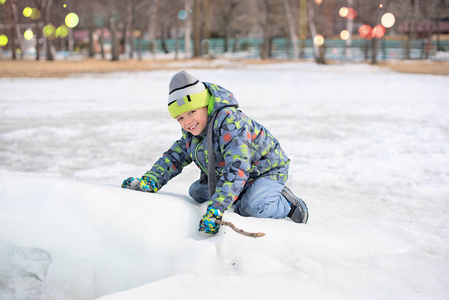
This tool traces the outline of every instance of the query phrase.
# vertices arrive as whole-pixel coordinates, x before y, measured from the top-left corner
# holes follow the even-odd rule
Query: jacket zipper
[[[207,169],[204,168],[201,163],[200,160],[199,160],[197,155],[198,149],[201,143],[198,143],[195,149],[195,158],[202,171],[203,171],[208,175]],[[216,169],[215,171],[218,176],[219,174],[217,170]]]

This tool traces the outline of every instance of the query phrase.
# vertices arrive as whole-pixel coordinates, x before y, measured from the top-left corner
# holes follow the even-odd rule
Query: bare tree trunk
[[[377,65],[377,55],[379,40],[379,38],[373,38],[371,41],[372,45],[371,58],[371,64],[375,65],[376,63]]]
[[[179,59],[178,58],[178,55],[180,46],[179,39],[179,28],[180,27],[176,26],[175,31],[175,60]]]
[[[135,23],[134,16],[134,8],[132,2],[130,2],[127,8],[127,12],[129,25],[129,34],[128,38],[129,48],[129,58],[133,60],[135,48],[134,39],[134,34],[135,26],[134,28]]]
[[[53,40],[52,40],[48,38],[45,39],[46,43],[46,59],[49,61],[54,61],[55,57],[55,50]],[[48,0],[46,4],[45,14],[45,18],[46,24],[51,24],[51,9],[53,1],[54,0]]]
[[[90,0],[87,4],[87,9],[88,13],[86,17],[86,25],[88,32],[89,30],[88,47],[88,56],[89,58],[93,58],[95,54],[94,47],[94,33],[96,26],[95,27],[94,12],[93,14],[94,8],[91,1]]]
[[[189,58],[190,56],[191,37],[190,18],[189,14],[186,19],[185,26],[185,44],[184,46],[185,58]],[[186,11],[188,15],[190,11],[190,0],[185,0],[185,11]]]
[[[22,37],[18,23],[18,18],[17,9],[16,0],[11,0],[11,5],[13,13],[13,25],[15,29],[16,35],[17,33],[17,38],[19,43],[19,47],[21,51],[20,54],[20,58],[23,59],[24,55],[24,50],[22,44],[22,40],[21,35]]]
[[[222,13],[223,15],[223,27],[224,41],[224,45],[223,50],[225,53],[229,51],[229,42],[231,34],[232,26],[233,15],[236,7],[238,6],[239,2],[238,0],[232,0],[227,2],[225,9],[226,10]]]
[[[139,62],[141,59],[142,61],[142,47],[141,39],[140,35],[137,39],[137,54]]]
[[[105,55],[104,42],[104,27],[103,25],[100,31],[100,39],[99,37],[100,47],[101,55],[102,59],[105,59]]]
[[[194,16],[193,20],[194,34],[194,57],[200,57],[201,55],[201,27],[200,29],[201,23],[201,0],[194,0]]]
[[[315,19],[314,9],[313,5],[309,5],[309,11],[308,9],[309,15],[309,26],[311,31],[312,39],[313,39],[317,36],[317,32],[314,17]],[[324,51],[320,51],[320,47],[315,43],[313,43],[314,55],[316,63],[321,64],[325,64],[324,53]]]
[[[307,33],[307,0],[298,0],[300,1],[299,6],[299,15],[300,13],[299,23],[301,43],[300,57],[305,59],[305,52]]]
[[[40,25],[38,20],[35,20],[35,24],[36,38],[36,42],[35,46],[36,52],[35,60],[38,61],[40,60],[40,54],[42,50],[42,46],[43,46],[41,41],[43,40],[43,34],[42,29]],[[36,6],[40,12],[41,10],[42,12],[42,2],[40,1],[36,1]]]
[[[123,30],[123,34],[122,38],[123,42],[123,52],[124,54],[128,54],[128,50],[132,42],[131,38],[133,29],[132,26],[132,3],[130,0],[127,4],[126,9],[125,20],[125,24]],[[131,55],[128,57],[131,58]]]
[[[283,0],[284,7],[285,13],[289,27],[289,34],[293,50],[293,58],[296,58],[295,59],[299,57],[299,50],[297,42],[297,36],[295,28],[295,24],[294,19],[291,12],[291,7],[289,1],[290,0]]]
[[[408,38],[406,44],[406,48],[405,55],[406,59],[410,59],[411,58],[411,54],[412,42],[415,40],[416,36],[416,16],[418,7],[416,3],[420,1],[418,0],[412,0],[413,2],[411,9],[410,7],[410,12],[409,21],[408,23],[410,27],[409,28]]]
[[[14,29],[13,27],[9,27],[9,34],[10,38],[8,44],[8,46],[11,50],[11,59],[15,60],[16,59],[16,55],[14,50],[15,42],[15,36]],[[13,13],[12,12],[12,8],[10,5],[6,5],[5,7],[6,13],[5,13],[7,20],[6,19],[7,24],[11,24],[15,21],[12,20],[13,16],[12,18]]]
[[[116,22],[114,17],[112,16],[110,16],[110,28],[111,34],[112,52],[112,56],[111,60],[114,61],[118,61],[119,59],[118,42],[117,37]]]
[[[261,49],[261,58],[265,60],[269,58],[270,54],[270,34],[271,36],[270,27],[270,17],[271,5],[270,0],[265,0],[264,6],[265,10],[264,9],[265,15],[264,14],[265,19],[263,25],[263,43]]]
[[[352,43],[353,22],[353,18],[347,18],[346,24],[349,35],[348,39],[346,41],[346,59],[347,61],[351,61],[352,59],[352,51],[351,47]],[[348,8],[353,8],[353,0],[348,0]]]
[[[35,23],[36,37],[36,46],[35,44],[36,53],[35,60],[38,61],[40,60],[40,54],[42,47],[41,41],[42,39],[43,34],[41,29],[40,28],[38,21],[36,19]]]
[[[11,27],[10,30],[11,41],[10,41],[11,57],[14,60],[18,59],[17,58],[15,46],[16,42],[16,35],[14,27]]]
[[[436,8],[436,18],[437,36],[437,45],[436,49],[437,51],[441,51],[442,50],[441,43],[441,34],[440,25],[441,13],[440,8],[439,6],[443,7],[444,1],[445,0],[440,0]]]
[[[377,64],[378,60],[377,57],[379,46],[380,37],[373,37],[373,39],[371,45],[372,46],[371,50],[371,64]],[[377,5],[375,5],[373,11],[371,19],[372,24],[375,24],[377,19],[380,19],[381,15],[377,16],[377,14],[373,12],[376,11],[377,11]],[[383,7],[385,11],[388,11],[390,0],[386,0]]]
[[[94,47],[94,29],[92,25],[88,30],[89,30],[89,37],[88,52],[88,56],[89,58],[93,58],[95,54]]]
[[[163,25],[161,28],[161,46],[165,54],[166,52],[166,54],[170,53],[170,52],[167,46],[166,41],[166,30]]]
[[[73,56],[74,46],[74,35],[73,28],[69,28],[68,33],[68,45],[70,56]]]
[[[210,45],[209,41],[210,39],[210,10],[211,6],[210,4],[210,0],[203,0],[204,7],[203,14],[204,14],[203,17],[204,22],[203,31],[204,39],[208,41],[205,45],[204,49],[203,54],[209,55]]]
[[[159,3],[159,0],[153,0],[153,3],[150,5],[149,10],[149,19],[150,17],[148,32],[149,33],[150,49],[153,55],[153,57],[155,57],[157,53],[157,23],[158,25],[157,15]]]

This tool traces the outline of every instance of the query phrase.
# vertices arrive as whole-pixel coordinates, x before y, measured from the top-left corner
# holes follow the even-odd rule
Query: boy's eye
[[[189,114],[194,114],[195,112],[195,110],[192,111],[191,110]]]
[[[177,120],[178,122],[182,121],[183,118],[178,118]]]

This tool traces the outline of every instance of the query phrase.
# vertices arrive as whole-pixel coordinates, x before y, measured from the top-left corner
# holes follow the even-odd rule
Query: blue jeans
[[[240,199],[236,202],[234,211],[241,216],[263,218],[275,218],[275,219],[288,217],[287,216],[290,210],[290,204],[281,194],[284,184],[281,182],[264,178],[259,178],[242,194]],[[196,201],[200,203],[207,202],[210,198],[209,196],[208,183],[199,183],[199,179],[191,185],[189,191],[190,196]]]

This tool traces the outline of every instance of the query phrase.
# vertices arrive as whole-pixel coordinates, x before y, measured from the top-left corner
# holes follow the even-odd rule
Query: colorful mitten
[[[124,180],[122,184],[122,188],[127,188],[131,189],[144,191],[149,192],[156,192],[158,189],[155,182],[151,179],[147,177],[139,178],[138,178],[131,177],[125,180]]]
[[[217,221],[222,219],[223,212],[218,209],[215,208],[211,205],[209,205],[205,214],[201,220],[199,226],[199,231],[203,231],[203,230],[207,233],[211,234],[215,234],[219,231],[220,225],[221,224],[216,223]]]
[[[134,189],[137,190],[139,189],[140,182],[140,179],[138,178],[131,177],[123,181],[122,186],[121,184],[122,188]]]
[[[154,180],[145,176],[140,179],[140,190],[148,192],[153,192],[153,193],[157,192],[158,189]]]

